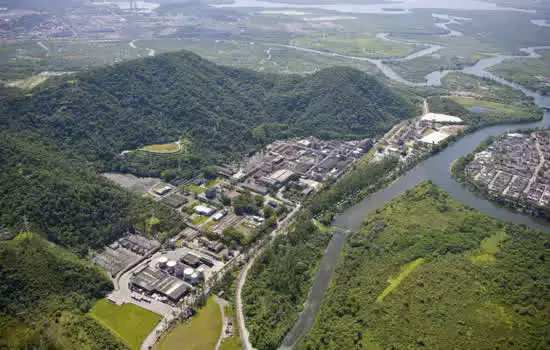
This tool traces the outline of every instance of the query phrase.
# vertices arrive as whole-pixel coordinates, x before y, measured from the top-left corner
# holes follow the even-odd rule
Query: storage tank
[[[164,256],[161,256],[159,259],[159,267],[161,268],[165,268],[167,264],[168,260],[168,258]]]
[[[177,263],[173,260],[169,260],[166,264],[167,268],[169,272],[173,273]]]
[[[196,272],[194,272],[191,276],[190,280],[192,284],[197,284],[199,282],[200,278],[198,273]]]
[[[196,272],[200,275],[198,276],[203,277],[205,272],[205,268],[202,266],[198,268],[197,267]]]
[[[184,279],[189,280],[191,280],[192,274],[193,276],[194,270],[191,268],[186,268],[184,271]]]

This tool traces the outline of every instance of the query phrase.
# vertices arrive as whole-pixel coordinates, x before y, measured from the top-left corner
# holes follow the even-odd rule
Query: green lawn
[[[321,233],[327,233],[331,231],[331,229],[330,227],[325,225],[318,220],[314,219],[312,219],[313,224],[314,224]]]
[[[222,323],[220,310],[213,298],[209,298],[206,305],[194,316],[189,321],[177,325],[155,345],[154,350],[213,350],[221,333]]]
[[[139,349],[143,341],[161,319],[161,316],[132,304],[124,304],[119,306],[105,299],[100,299],[88,313],[92,317],[127,344],[132,349]]]
[[[197,226],[202,224],[208,220],[208,217],[206,216],[195,214],[191,221],[192,221],[193,225],[197,225]]]
[[[188,192],[190,192],[196,194],[200,194],[206,191],[206,188],[204,187],[193,184],[187,184],[189,185],[185,185],[183,189]]]
[[[485,110],[481,114],[485,113],[498,114],[505,116],[515,116],[530,115],[532,112],[526,109],[524,109],[516,105],[513,105],[509,103],[501,103],[479,99],[468,97],[457,96],[453,96],[449,98],[451,99],[467,109],[475,107],[479,107]]]
[[[160,153],[164,154],[168,153],[176,153],[180,151],[180,147],[179,144],[175,143],[168,143],[164,144],[156,144],[145,146],[142,148],[140,150],[152,153]]]

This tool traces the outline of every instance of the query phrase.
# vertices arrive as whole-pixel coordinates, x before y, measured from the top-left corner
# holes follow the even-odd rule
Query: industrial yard
[[[473,159],[466,165],[464,173],[468,182],[474,185],[494,199],[498,201],[536,215],[545,215],[549,208],[550,198],[550,133],[546,131],[536,131],[529,133],[510,133],[498,138],[485,149],[473,155]]]
[[[150,177],[145,181],[132,175],[108,173],[103,175],[114,182],[161,203],[181,215],[187,227],[173,237],[161,237],[158,228],[159,222],[153,215],[141,230],[131,227],[126,235],[95,253],[92,260],[110,274],[116,289],[106,297],[115,305],[134,304],[162,316],[163,320],[158,324],[144,343],[153,344],[163,332],[172,327],[177,320],[189,318],[195,309],[227,272],[242,264],[247,258],[249,249],[283,222],[300,207],[300,203],[317,191],[328,181],[338,178],[357,160],[370,150],[374,143],[373,139],[349,141],[323,140],[313,137],[275,141],[256,153],[233,163],[212,167],[211,173],[188,180],[177,179],[170,184]]]
[[[463,133],[466,126],[463,120],[459,117],[448,115],[428,112],[427,102],[425,106],[426,113],[414,119],[401,122],[392,128],[376,145],[377,151],[375,155],[378,159],[388,156],[393,156],[398,157],[403,163],[414,163],[435,149],[459,134]]]

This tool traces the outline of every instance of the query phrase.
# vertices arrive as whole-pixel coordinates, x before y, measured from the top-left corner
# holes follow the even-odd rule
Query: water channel
[[[351,207],[335,217],[333,224],[338,230],[331,240],[322,259],[303,310],[294,326],[285,338],[280,349],[291,349],[303,335],[307,333],[312,326],[333,273],[348,232],[357,231],[368,214],[382,207],[388,202],[409,189],[426,180],[430,180],[447,192],[454,198],[464,204],[492,217],[507,222],[524,225],[534,229],[550,233],[550,224],[545,220],[522,214],[513,210],[499,206],[471,192],[452,178],[449,170],[453,161],[472,152],[478,144],[488,137],[502,134],[510,131],[544,127],[550,127],[550,111],[546,110],[542,121],[518,124],[505,124],[483,128],[464,136],[439,153],[420,163],[387,187],[369,196],[357,204]],[[541,108],[550,110],[550,96],[543,96],[512,82],[507,81],[490,73],[487,69],[508,59],[513,59],[518,57],[500,55],[481,60],[476,65],[462,69],[463,73],[492,79],[521,91],[534,98],[535,103]],[[546,49],[550,47],[534,47],[521,50],[531,57],[537,57],[536,49]],[[440,85],[442,73],[438,72],[435,79],[427,81],[426,85]]]

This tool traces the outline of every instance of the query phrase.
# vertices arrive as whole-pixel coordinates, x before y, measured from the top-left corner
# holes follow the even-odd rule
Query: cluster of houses
[[[484,190],[494,198],[524,209],[535,212],[539,209],[548,208],[550,201],[550,133],[543,131],[538,131],[530,133],[510,133],[497,139],[486,149],[475,154],[473,160],[466,165],[465,173],[469,182]]]

